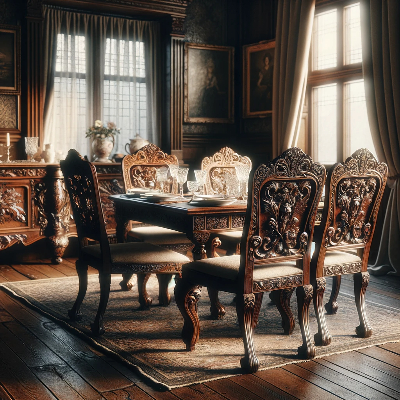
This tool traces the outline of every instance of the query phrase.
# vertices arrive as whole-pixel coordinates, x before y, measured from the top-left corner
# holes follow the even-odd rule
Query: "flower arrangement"
[[[113,136],[120,133],[120,129],[115,126],[117,125],[113,122],[109,122],[106,124],[102,124],[104,123],[100,120],[96,120],[93,126],[89,128],[86,132],[86,137],[97,138],[104,138]]]

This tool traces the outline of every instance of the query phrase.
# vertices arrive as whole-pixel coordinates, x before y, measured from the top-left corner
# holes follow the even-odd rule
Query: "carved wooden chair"
[[[178,165],[178,159],[173,155],[169,155],[153,144],[148,144],[139,150],[133,155],[126,155],[122,161],[122,172],[125,190],[135,188],[157,188],[159,184],[156,179],[156,169],[171,165]],[[127,235],[129,241],[150,242],[180,253],[186,255],[194,246],[184,233],[161,227],[134,223]],[[157,274],[159,282],[159,301],[161,305],[168,305],[170,301],[170,296],[168,292],[168,285],[173,275]],[[143,275],[138,275],[138,284],[145,295],[146,299],[146,303],[149,307],[152,301],[146,290],[146,284],[151,274],[145,274]],[[132,274],[123,274],[123,279],[120,284],[122,290],[129,290],[133,287],[130,281]],[[164,186],[164,192],[170,192],[174,190],[173,185],[177,183],[170,179]]]
[[[202,286],[237,294],[236,310],[244,341],[245,355],[241,362],[241,367],[250,372],[257,371],[259,364],[253,345],[253,330],[256,326],[264,292],[275,291],[279,294],[280,303],[279,308],[288,334],[294,325],[289,303],[292,292],[297,288],[297,295],[300,325],[304,344],[297,350],[302,357],[311,358],[315,355],[315,349],[310,338],[308,322],[308,311],[312,296],[309,271],[314,223],[318,205],[325,179],[325,167],[312,162],[311,158],[297,148],[291,148],[268,164],[259,166],[250,180],[247,214],[242,238],[240,255],[235,255],[204,259],[183,265],[182,277],[177,279],[175,290],[175,299],[184,319],[182,337],[188,351],[194,350],[200,330],[197,308]]]
[[[182,264],[190,261],[187,257],[176,252],[148,243],[130,243],[110,244],[107,237],[102,206],[100,200],[98,181],[95,167],[89,162],[83,159],[75,150],[71,149],[66,159],[60,163],[66,185],[70,198],[71,205],[80,244],[79,257],[76,263],[76,268],[79,278],[79,291],[74,305],[67,315],[73,320],[80,320],[80,307],[87,291],[87,270],[89,265],[99,270],[100,294],[99,306],[94,322],[91,326],[93,334],[98,335],[104,333],[103,318],[109,298],[111,278],[111,274],[132,273],[141,274],[145,271],[169,274],[174,273],[180,274]],[[99,242],[95,245],[85,245],[88,239]],[[143,297],[143,293],[139,293],[139,299]]]
[[[331,337],[327,328],[323,307],[323,297],[326,285],[325,277],[333,277],[333,285],[330,300],[325,306],[327,314],[336,314],[338,307],[337,301],[341,280],[341,275],[353,273],[355,300],[359,316],[360,324],[356,329],[356,334],[360,337],[369,337],[372,333],[367,317],[365,307],[365,293],[369,280],[369,274],[367,270],[369,253],[380,203],[387,180],[387,166],[383,163],[379,163],[367,149],[359,149],[343,163],[335,164],[329,172],[326,183],[325,200],[321,223],[315,232],[315,249],[311,264],[311,280],[314,286],[314,306],[318,324],[318,332],[315,336],[315,343],[319,345],[328,345],[331,341]]]
[[[252,164],[250,158],[246,156],[242,156],[236,153],[230,147],[225,147],[220,150],[210,157],[206,157],[202,160],[201,169],[206,172],[206,179],[205,190],[206,194],[226,194],[225,178],[225,174],[228,173],[236,175],[235,167],[239,165],[249,166],[248,167],[251,171]],[[217,230],[211,237],[211,243],[209,255],[213,257],[218,256],[216,249],[218,247],[225,249],[228,255],[239,254],[240,250],[240,242],[242,234],[242,227],[239,227],[234,230]]]

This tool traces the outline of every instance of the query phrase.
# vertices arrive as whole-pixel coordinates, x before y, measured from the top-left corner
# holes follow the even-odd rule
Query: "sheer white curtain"
[[[75,148],[82,154],[91,155],[90,139],[85,138],[85,132],[98,118],[104,122],[114,122],[121,130],[121,134],[117,136],[113,153],[124,153],[125,144],[138,133],[152,143],[159,144],[160,140],[160,63],[160,41],[159,26],[158,22],[128,20],[121,18],[83,14],[47,7],[45,9],[44,38],[45,66],[43,70],[44,94],[44,143],[52,143],[57,150],[65,153],[71,148]]]

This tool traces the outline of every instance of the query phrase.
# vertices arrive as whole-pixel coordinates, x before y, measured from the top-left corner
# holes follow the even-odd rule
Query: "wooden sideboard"
[[[0,250],[3,250],[17,243],[22,243],[26,246],[42,238],[47,238],[51,247],[54,263],[60,263],[65,250],[68,245],[70,236],[77,236],[71,213],[68,194],[65,188],[62,174],[59,164],[51,164],[27,162],[12,162],[10,163],[0,163]],[[113,204],[108,197],[109,195],[123,193],[123,183],[120,163],[94,163],[97,169],[102,202],[108,233],[114,236],[116,227]]]

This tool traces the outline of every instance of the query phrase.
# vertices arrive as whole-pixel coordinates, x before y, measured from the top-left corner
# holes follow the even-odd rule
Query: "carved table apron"
[[[194,243],[193,258],[198,259],[206,258],[206,245],[210,237],[211,231],[216,232],[220,230],[243,228],[246,209],[246,204],[239,203],[227,206],[211,207],[200,207],[185,203],[151,203],[145,200],[134,198],[128,198],[123,195],[113,195],[109,197],[114,201],[116,214],[117,230],[117,242],[123,242],[127,225],[130,220],[139,221],[183,232]]]
[[[53,262],[60,263],[65,250],[69,242],[68,236],[76,236],[76,230],[72,220],[68,194],[65,188],[63,177],[59,164],[49,164],[34,162],[13,162],[9,163],[0,163],[0,251],[18,243],[22,243],[26,246],[42,238],[48,238],[52,249]],[[113,203],[108,197],[113,194],[123,193],[121,164],[113,163],[94,163],[98,172],[100,194],[106,221],[107,231],[111,236],[115,231],[115,227]]]

